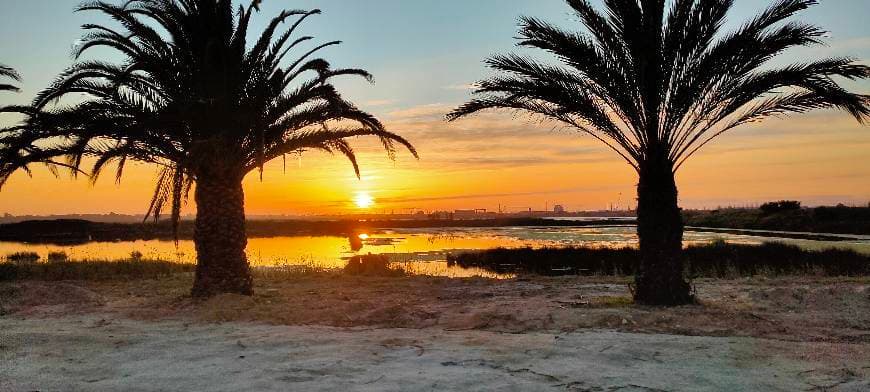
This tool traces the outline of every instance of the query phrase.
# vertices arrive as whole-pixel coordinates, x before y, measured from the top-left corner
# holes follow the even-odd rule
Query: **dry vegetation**
[[[256,294],[252,297],[225,295],[202,301],[187,297],[193,274],[187,273],[152,279],[101,281],[21,281],[0,283],[0,307],[3,313],[30,317],[57,316],[73,313],[103,313],[143,320],[181,319],[196,322],[248,321],[284,325],[316,325],[341,327],[414,328],[434,327],[447,330],[482,330],[513,333],[537,331],[572,331],[593,328],[615,329],[620,331],[718,336],[751,336],[783,340],[870,343],[870,278],[751,278],[736,280],[700,280],[695,282],[701,304],[668,309],[632,305],[626,279],[619,278],[565,277],[556,278],[531,277],[508,280],[462,279],[399,276],[395,277],[355,276],[340,272],[288,271],[281,273],[271,270],[267,273],[258,272]]]
[[[732,273],[711,272],[694,281],[699,304],[668,309],[638,306],[631,303],[630,276],[601,276],[619,264],[628,269],[633,250],[543,249],[496,250],[467,256],[463,260],[477,263],[538,261],[532,264],[548,267],[555,260],[576,266],[593,261],[598,264],[585,266],[600,275],[592,276],[548,277],[520,272],[519,278],[504,280],[478,278],[458,279],[416,276],[396,267],[384,256],[356,257],[342,270],[326,270],[315,265],[292,265],[255,269],[256,296],[223,295],[202,301],[189,297],[194,265],[136,259],[117,261],[70,262],[57,255],[54,262],[0,262],[0,314],[38,317],[85,313],[106,314],[151,321],[171,319],[210,323],[236,321],[287,325],[462,330],[480,330],[515,333],[543,331],[570,331],[600,328],[631,332],[718,336],[749,336],[784,340],[870,343],[870,279],[865,272],[867,258],[848,251],[805,252],[782,246],[747,247],[719,245],[688,250],[697,265],[714,265],[706,259],[716,256]],[[828,269],[820,269],[816,259],[829,260]],[[834,271],[845,276],[826,276]]]

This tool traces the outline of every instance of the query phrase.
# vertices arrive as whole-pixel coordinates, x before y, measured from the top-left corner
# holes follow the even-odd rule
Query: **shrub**
[[[349,260],[343,271],[347,274],[352,275],[379,276],[402,276],[407,275],[403,269],[393,266],[393,264],[387,256],[379,255],[370,255],[355,256]]]
[[[140,261],[142,260],[144,256],[141,252],[137,251],[132,251],[130,255],[130,260],[135,261]]]
[[[33,252],[15,252],[17,253],[8,254],[5,259],[10,262],[17,263],[34,263],[40,259],[40,257],[37,253]]]
[[[47,257],[47,261],[54,263],[67,262],[69,259],[68,255],[64,252],[62,251],[59,251],[55,252],[50,252]]]

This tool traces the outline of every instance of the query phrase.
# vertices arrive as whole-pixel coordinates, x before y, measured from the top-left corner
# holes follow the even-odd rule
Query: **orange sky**
[[[587,136],[498,114],[487,114],[447,125],[441,118],[452,106],[436,104],[380,113],[390,129],[408,137],[420,150],[419,162],[403,151],[395,162],[390,162],[373,141],[356,140],[364,178],[357,180],[344,158],[316,152],[289,159],[285,175],[281,161],[270,163],[261,183],[254,173],[246,180],[246,205],[248,214],[307,214],[359,212],[353,201],[361,194],[374,197],[373,211],[403,212],[409,209],[433,210],[463,208],[485,208],[496,210],[500,203],[506,210],[539,209],[559,203],[572,210],[601,209],[620,200],[623,207],[634,200],[635,174],[628,165]],[[850,203],[863,205],[870,201],[870,128],[859,125],[851,118],[838,112],[817,112],[782,120],[776,119],[734,131],[696,156],[677,174],[683,207],[710,207],[749,204],[783,198],[798,199],[810,204]],[[0,213],[23,214],[102,213],[112,212],[138,214],[144,211],[150,196],[155,175],[149,166],[128,167],[124,181],[118,186],[108,174],[94,187],[85,179],[54,178],[43,169],[37,170],[33,179],[19,172],[0,193]]]
[[[628,165],[589,137],[501,114],[488,114],[450,124],[443,122],[444,114],[469,99],[468,83],[492,75],[480,62],[488,54],[515,51],[516,21],[520,15],[537,17],[569,29],[577,29],[577,21],[563,0],[487,0],[440,2],[380,0],[361,2],[331,2],[299,0],[298,7],[321,7],[324,13],[303,26],[304,34],[316,37],[318,42],[340,39],[346,44],[326,50],[324,56],[337,66],[365,68],[374,74],[378,83],[343,79],[337,85],[345,97],[382,119],[390,129],[413,141],[422,156],[418,162],[404,151],[391,163],[373,140],[355,142],[364,176],[358,181],[345,158],[312,151],[298,161],[291,159],[285,175],[280,161],[270,164],[261,183],[254,173],[246,183],[248,214],[309,214],[358,212],[353,199],[371,197],[375,203],[370,211],[444,210],[472,208],[519,210],[562,204],[571,210],[603,209],[613,202],[625,207],[634,201],[635,174]],[[776,199],[799,199],[810,205],[843,203],[866,205],[870,199],[870,129],[839,112],[817,112],[781,120],[775,119],[731,132],[693,158],[678,175],[683,207],[708,207],[755,204]],[[0,94],[0,105],[25,104],[71,63],[70,49],[82,35],[81,24],[109,22],[95,13],[72,13],[79,0],[11,1],[0,15],[3,63],[16,67],[23,77],[21,94]],[[143,213],[150,199],[155,174],[152,168],[129,166],[123,183],[117,186],[109,173],[94,187],[85,180],[55,179],[40,167],[32,180],[18,172],[0,193],[0,214]],[[870,31],[866,22],[867,0],[823,1],[797,18],[829,29],[826,45],[789,51],[770,63],[777,65],[835,56],[851,56],[866,61],[870,56]],[[730,30],[761,8],[757,0],[737,0],[725,27]],[[264,2],[262,13],[253,21],[253,31],[259,31],[286,3]],[[844,86],[859,93],[870,94],[870,82],[849,82]],[[121,61],[118,55],[99,51],[100,60]],[[0,126],[10,125],[12,119],[3,117]]]

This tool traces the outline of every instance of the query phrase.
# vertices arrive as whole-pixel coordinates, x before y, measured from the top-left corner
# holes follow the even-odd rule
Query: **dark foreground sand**
[[[182,322],[149,322],[104,319],[100,314],[53,319],[4,319],[1,389],[13,391],[313,391],[317,390],[404,391],[454,390],[459,391],[494,391],[569,390],[588,391],[631,390],[702,391],[820,390],[867,391],[870,385],[865,366],[870,366],[866,345],[790,342],[751,338],[699,337],[593,331],[562,334],[538,332],[508,334],[484,331],[446,331],[438,329],[385,329],[269,326],[240,323],[193,325]],[[840,358],[836,363],[812,361],[803,357],[831,351]]]
[[[326,275],[276,281],[262,279],[256,298],[225,296],[202,302],[182,297],[187,278],[131,283],[35,282],[0,284],[0,391],[231,391],[250,390],[281,391],[354,390],[369,391],[494,391],[574,390],[583,391],[813,390],[870,391],[870,285],[866,280],[764,279],[697,282],[702,305],[663,310],[628,305],[626,288],[621,282],[573,278],[500,281],[421,278],[362,278]]]

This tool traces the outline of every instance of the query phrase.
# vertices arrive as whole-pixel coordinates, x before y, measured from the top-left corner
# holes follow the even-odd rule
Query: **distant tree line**
[[[784,200],[782,201],[770,202],[762,204],[759,209],[766,214],[771,214],[786,211],[801,210],[801,201],[794,201]]]
[[[779,201],[764,204],[756,209],[725,209],[710,211],[683,211],[684,218],[688,226],[718,228],[769,230],[775,230],[820,233],[856,234],[870,235],[870,206],[864,207],[852,207],[841,204],[834,206],[822,206],[811,208],[802,207],[801,203],[796,201]]]

